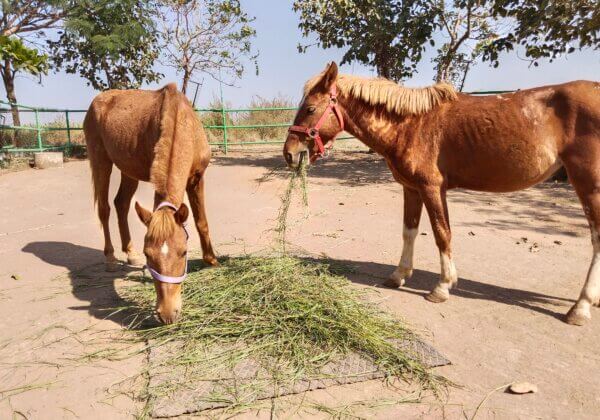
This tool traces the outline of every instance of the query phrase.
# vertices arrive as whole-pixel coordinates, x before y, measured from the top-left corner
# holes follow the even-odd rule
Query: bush
[[[260,110],[226,114],[226,123],[229,127],[227,132],[229,143],[241,143],[265,140],[280,141],[284,139],[287,132],[287,127],[271,127],[241,128],[237,129],[230,126],[251,125],[265,125],[277,123],[287,124],[291,122],[295,114],[295,110],[287,111],[272,110],[264,111]],[[280,95],[273,99],[268,99],[257,96],[254,97],[248,107],[249,109],[262,108],[271,108],[290,107],[294,106],[291,100]],[[201,122],[206,126],[219,126],[223,124],[223,115],[219,112],[207,112],[200,113]],[[206,131],[209,142],[214,143],[219,143],[223,142],[223,129],[207,128]],[[208,106],[209,109],[220,110],[222,106],[221,101],[215,97]],[[230,109],[232,104],[226,103],[225,107]]]
[[[255,111],[238,114],[237,125],[264,125],[282,123],[286,124],[291,123],[295,114],[296,110],[266,110],[262,111]],[[236,130],[242,133],[244,138],[252,138],[252,140],[284,140],[287,133],[287,127],[259,127],[251,129],[244,129]],[[251,102],[249,108],[253,109],[258,108],[286,108],[294,106],[290,98],[278,94],[277,98],[269,99],[258,96],[254,97]]]

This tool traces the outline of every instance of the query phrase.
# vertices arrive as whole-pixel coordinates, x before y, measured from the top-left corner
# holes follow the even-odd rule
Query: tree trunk
[[[12,123],[13,126],[21,126],[20,118],[16,97],[14,83],[14,78],[15,74],[12,70],[10,61],[7,59],[4,64],[2,68],[2,77],[4,84],[6,92],[6,96],[9,103],[10,103],[13,122]],[[18,130],[13,130],[14,135],[12,139],[13,146],[17,146]]]
[[[467,62],[467,64],[464,70],[459,90],[461,92],[463,91],[464,87],[468,72],[469,72],[471,64],[471,62]]]
[[[451,70],[452,62],[452,58],[449,56],[445,56],[441,61],[438,67],[438,70],[436,76],[436,83],[447,82],[448,82],[448,78]]]
[[[182,93],[185,95],[187,91],[187,89],[191,76],[190,72],[186,69],[184,71],[181,89]]]

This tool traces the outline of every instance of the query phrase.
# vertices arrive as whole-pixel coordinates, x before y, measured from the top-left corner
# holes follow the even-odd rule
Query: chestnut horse
[[[563,164],[582,204],[591,229],[593,257],[586,281],[579,298],[566,317],[567,323],[581,325],[591,318],[591,306],[600,304],[600,83],[580,81],[519,91],[509,94],[481,97],[457,93],[450,85],[442,84],[420,89],[408,89],[385,79],[370,79],[338,74],[337,64],[333,63],[306,84],[302,103],[284,145],[284,157],[291,168],[297,167],[303,154],[308,151],[311,162],[323,154],[343,128],[384,157],[395,179],[404,186],[404,218],[403,249],[399,265],[385,285],[401,287],[413,272],[413,249],[423,205],[428,212],[441,260],[441,279],[426,298],[433,302],[443,302],[449,298],[449,290],[457,283],[457,274],[451,252],[451,236],[446,197],[447,189],[460,188],[501,193],[523,189],[543,181]]]
[[[118,269],[109,230],[109,183],[113,164],[121,171],[121,183],[114,202],[117,213],[123,252],[127,253],[127,262],[132,265],[142,265],[144,260],[135,252],[131,239],[127,218],[132,198],[140,181],[152,182],[155,188],[153,213],[136,203],[135,207],[138,215],[147,228],[144,243],[144,254],[157,291],[157,314],[164,323],[172,323],[178,318],[181,308],[181,284],[187,272],[187,232],[184,227],[189,211],[183,201],[186,190],[200,237],[204,260],[211,265],[217,264],[210,240],[204,205],[204,174],[210,160],[211,152],[201,122],[187,99],[172,83],[157,91],[131,90],[124,91],[112,90],[101,93],[91,103],[83,124],[92,174],[94,197],[104,234],[107,271]]]

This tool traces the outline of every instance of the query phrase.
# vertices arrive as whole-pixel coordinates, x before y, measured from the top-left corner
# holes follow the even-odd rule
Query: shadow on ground
[[[104,256],[101,251],[65,242],[32,242],[24,247],[23,251],[33,254],[47,263],[65,268],[68,272],[73,295],[78,299],[89,303],[86,305],[70,307],[71,310],[87,310],[89,314],[98,319],[108,319],[119,324],[124,324],[130,314],[124,312],[114,313],[114,307],[126,307],[131,304],[120,296],[114,282],[136,272],[140,272],[140,268],[123,265],[121,270],[116,272],[107,272],[104,268]],[[569,299],[547,295],[525,290],[503,287],[460,278],[456,289],[452,290],[451,295],[469,299],[485,300],[517,306],[562,320],[567,304],[575,302]],[[381,263],[328,259],[336,267],[340,267],[339,272],[353,282],[369,286],[382,287],[381,283],[393,272],[395,266]],[[416,269],[413,276],[404,287],[398,289],[398,293],[411,293],[423,296],[433,289],[439,278],[439,274]],[[190,271],[201,269],[204,265],[201,260],[190,262]],[[81,268],[81,260],[99,261],[99,263]],[[307,262],[324,261],[319,259],[305,258]],[[560,312],[552,310],[547,306],[560,307]],[[146,281],[143,277],[139,276],[139,281]]]
[[[588,226],[582,208],[574,191],[570,184],[563,183],[545,182],[525,190],[509,193],[485,193],[460,189],[454,190],[449,193],[449,203],[460,203],[468,206],[482,215],[481,221],[462,220],[459,224],[469,227],[483,227],[503,230],[518,229],[523,229],[545,234],[560,234],[573,237],[580,236],[582,231],[586,231]],[[540,222],[535,225],[529,222],[533,220]]]
[[[363,152],[355,151],[351,153],[338,153],[326,158],[320,159],[310,167],[309,177],[313,180],[328,179],[337,179],[342,185],[352,187],[373,184],[380,184],[393,182],[392,176],[385,162],[380,156]],[[245,166],[266,168],[268,172],[256,181],[260,182],[275,178],[287,178],[289,173],[283,157],[279,155],[257,156],[253,154],[249,155],[218,157],[218,164],[222,166]]]
[[[116,280],[125,277],[132,272],[141,270],[139,268],[123,265],[119,271],[113,272],[106,272],[104,262],[104,254],[99,250],[90,248],[66,242],[50,241],[46,242],[30,242],[21,251],[32,254],[49,264],[56,266],[63,267],[68,271],[67,275],[70,281],[73,295],[78,299],[88,303],[87,305],[75,306],[67,309],[79,311],[87,310],[89,314],[98,319],[109,319],[121,325],[125,320],[128,314],[122,312],[113,313],[115,307],[125,306],[129,303],[124,301],[117,292],[115,285]],[[95,264],[82,267],[82,261],[96,262]]]
[[[474,228],[493,228],[502,230],[521,229],[544,234],[561,234],[574,237],[581,235],[582,229],[587,229],[587,223],[580,205],[571,185],[566,182],[546,182],[525,190],[509,193],[489,193],[459,189],[450,191],[448,198],[450,203],[462,203],[483,215],[482,221],[463,220],[456,222],[457,225]],[[341,185],[353,187],[376,184],[393,184],[394,180],[386,163],[380,156],[358,151],[350,152],[339,152],[331,157],[317,161],[309,170],[309,182],[317,182],[328,179],[336,179]],[[275,179],[286,179],[289,174],[283,158],[270,152],[269,156],[250,154],[238,156],[218,157],[218,164],[222,166],[241,166],[261,167],[267,170],[264,175],[255,180],[260,183]],[[542,223],[531,224],[532,219]],[[450,217],[452,224],[452,211]]]
[[[567,310],[575,301],[567,298],[552,296],[520,289],[508,288],[467,279],[459,278],[457,288],[452,289],[450,298],[457,297],[480,300],[486,300],[519,307],[553,317],[562,321]],[[363,262],[331,259],[330,261],[336,266],[342,267],[343,274],[352,281],[356,283],[381,288],[386,288],[382,284],[394,270],[396,266],[371,262]],[[397,289],[397,293],[409,293],[424,296],[434,288],[439,279],[439,274],[417,269],[403,287]],[[344,271],[343,267],[351,268],[353,272]],[[548,307],[556,307],[558,311],[553,310]]]
[[[123,264],[119,270],[115,272],[105,271],[104,254],[99,250],[65,242],[47,241],[49,242],[30,242],[21,251],[32,254],[49,264],[65,268],[71,284],[71,291],[74,296],[81,301],[88,302],[87,305],[69,307],[68,309],[77,311],[86,310],[92,316],[98,319],[110,320],[120,325],[127,325],[131,319],[131,313],[125,310],[115,311],[115,308],[126,308],[133,305],[119,294],[115,282],[125,278],[129,281],[149,282],[153,280],[143,276],[141,267],[134,267]],[[191,271],[196,271],[207,267],[200,257],[199,259],[190,259],[189,266]],[[97,262],[90,265],[81,262]]]

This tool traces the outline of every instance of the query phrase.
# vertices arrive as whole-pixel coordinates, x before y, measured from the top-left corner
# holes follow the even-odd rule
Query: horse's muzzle
[[[301,151],[297,153],[284,152],[284,157],[289,168],[295,170],[299,168],[302,164],[309,164],[308,151]]]

